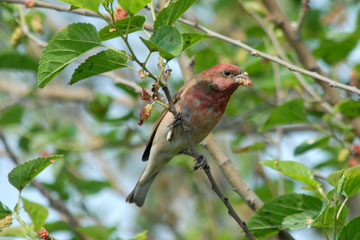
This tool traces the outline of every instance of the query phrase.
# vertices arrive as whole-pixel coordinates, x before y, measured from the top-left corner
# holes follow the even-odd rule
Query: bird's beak
[[[252,82],[250,78],[249,77],[247,72],[243,72],[235,76],[235,82],[239,84],[239,85],[250,86],[252,85]]]

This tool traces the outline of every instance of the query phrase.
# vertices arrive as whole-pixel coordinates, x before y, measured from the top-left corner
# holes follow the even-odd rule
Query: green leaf
[[[339,111],[345,116],[351,119],[360,115],[360,101],[350,100],[343,100],[338,106]]]
[[[106,240],[110,239],[110,237],[111,233],[116,229],[114,228],[107,228],[103,226],[95,225],[93,226],[82,227],[78,227],[77,226],[76,231],[84,234],[95,239],[100,240]]]
[[[130,240],[146,240],[147,238],[147,230],[146,230],[142,232],[137,234],[134,238],[127,239]]]
[[[105,181],[89,180],[84,180],[80,178],[76,178],[73,182],[73,183],[78,189],[82,194],[86,195],[93,194],[97,193],[105,188],[107,188],[111,187],[111,185],[110,183]]]
[[[343,190],[345,196],[349,198],[360,192],[360,166],[357,166],[341,170],[331,173],[328,177],[328,182],[337,189],[337,191]]]
[[[4,217],[8,216],[12,214],[12,211],[5,205],[0,201],[0,220],[6,218]]]
[[[38,86],[43,87],[49,83],[55,76],[78,57],[85,52],[93,48],[101,45],[100,41],[99,36],[96,29],[93,25],[85,23],[76,23],[69,25],[59,33],[53,37],[43,51],[41,56],[40,61],[37,77],[38,81]]]
[[[207,38],[208,36],[204,34],[192,33],[184,33],[182,34],[183,42],[183,51],[192,46]]]
[[[139,11],[143,8],[149,3],[152,1],[150,0],[118,0],[119,5],[127,12],[133,14],[137,13]]]
[[[320,199],[314,197],[301,194],[287,194],[278,197],[266,203],[258,210],[255,213],[251,218],[248,223],[248,227],[255,237],[264,237],[272,235],[284,228],[283,223],[284,219],[288,216],[295,214],[306,213],[310,212],[313,217],[319,212],[320,212],[322,203]]]
[[[38,67],[38,61],[31,57],[31,56],[23,54],[20,54],[16,51],[5,51],[0,53],[0,69],[10,69],[27,70],[31,70],[36,71]]]
[[[155,30],[161,27],[168,26],[170,26],[175,23],[176,20],[183,15],[188,8],[196,2],[196,0],[179,0],[175,2],[170,4],[165,8],[160,11],[157,16],[154,24],[154,28]]]
[[[304,100],[302,99],[295,99],[285,103],[274,110],[263,126],[260,131],[263,132],[269,129],[279,125],[286,124],[303,123],[307,121],[305,111],[304,104]]]
[[[112,99],[110,96],[103,94],[96,94],[94,100],[93,100],[87,104],[87,109],[95,118],[99,120],[103,120],[105,117],[109,109],[111,102],[112,104]]]
[[[71,231],[71,230],[70,226],[65,222],[63,221],[55,221],[57,222],[46,223],[44,226],[46,230],[47,228],[48,232],[52,232],[50,233],[57,231]]]
[[[315,180],[314,181],[314,176],[312,172],[309,168],[302,164],[297,162],[291,161],[290,161],[268,160],[266,161],[261,161],[261,164],[265,166],[269,167],[282,173],[294,179],[302,182],[305,183],[314,188],[318,187],[321,184]]]
[[[21,122],[24,111],[24,107],[19,104],[8,107],[4,111],[0,112],[0,126],[4,126],[14,124],[18,124]]]
[[[301,213],[290,215],[284,218],[283,222],[282,223],[283,228],[285,228],[291,230],[296,230],[304,228],[310,228],[315,217],[317,212],[306,211]]]
[[[121,30],[120,33],[112,26],[109,25],[103,28],[99,31],[100,39],[102,41],[103,41],[115,38],[126,34],[127,29],[129,34],[137,31],[141,31],[145,22],[145,17],[140,15],[136,15],[136,16],[127,17],[116,21],[115,25]],[[129,21],[130,21],[130,25],[129,26]]]
[[[41,227],[43,227],[44,224],[49,212],[48,209],[37,203],[33,202],[30,201],[24,198],[22,198],[23,206],[25,210],[28,214],[32,220],[34,225],[35,231],[39,231]]]
[[[182,37],[180,33],[177,29],[173,27],[168,26],[166,27],[162,27],[156,30],[156,32],[151,36],[150,40],[146,40],[142,38],[141,39],[151,52],[152,51],[159,51],[160,55],[161,56],[167,60],[169,60],[175,57],[180,55],[182,51]]]
[[[101,0],[67,0],[60,0],[60,1],[74,5],[70,7],[73,9],[75,8],[73,6],[80,8],[83,8],[91,10],[95,12],[98,12],[98,10],[100,3]]]
[[[319,148],[327,146],[328,143],[330,139],[328,136],[324,136],[326,137],[314,138],[312,138],[302,143],[298,146],[295,149],[294,154],[297,155],[301,154],[305,152],[314,148],[321,147]]]
[[[360,217],[355,217],[357,218],[352,219],[343,229],[340,234],[338,240],[360,240]]]
[[[116,52],[112,50],[106,50],[98,53],[88,58],[85,62],[78,66],[78,67],[74,72],[71,79],[70,84],[73,84],[83,79],[120,68],[127,66],[128,57],[124,51],[120,51],[123,53]]]
[[[17,166],[9,173],[8,178],[10,183],[16,188],[20,191],[34,178],[42,171],[48,166],[56,160],[63,156],[60,155],[54,155],[46,157],[42,157],[32,160],[26,162]]]
[[[26,235],[24,233],[28,231],[25,227],[26,226],[10,226],[12,227],[8,227],[1,230],[0,235],[2,237],[26,237]],[[31,227],[29,226],[28,226],[29,228]]]

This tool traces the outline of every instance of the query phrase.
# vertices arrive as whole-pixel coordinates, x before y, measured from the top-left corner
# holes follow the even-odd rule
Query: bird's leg
[[[193,167],[193,171],[195,171],[199,169],[200,168],[204,168],[204,169],[208,167],[208,164],[204,156],[199,154],[195,153],[188,149],[184,149],[186,150],[181,151],[181,153],[189,156],[194,157],[195,163]]]

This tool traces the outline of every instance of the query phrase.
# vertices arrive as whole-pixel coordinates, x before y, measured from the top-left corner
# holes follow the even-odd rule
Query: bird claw
[[[196,159],[195,157],[195,163],[193,167],[193,171],[195,171],[199,169],[200,168],[204,168],[204,169],[208,167],[208,164],[204,156],[203,155],[199,155]]]

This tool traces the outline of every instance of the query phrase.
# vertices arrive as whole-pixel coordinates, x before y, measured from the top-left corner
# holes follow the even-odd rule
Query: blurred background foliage
[[[152,188],[144,207],[140,209],[133,205],[126,204],[125,199],[145,165],[140,158],[153,124],[163,109],[158,105],[143,126],[137,126],[139,112],[145,104],[141,99],[139,88],[133,88],[108,76],[94,76],[71,87],[67,83],[74,68],[79,65],[80,59],[72,64],[44,89],[36,89],[36,74],[41,48],[19,30],[20,14],[25,14],[30,31],[46,42],[62,28],[73,22],[92,22],[100,30],[106,23],[95,18],[37,8],[19,9],[15,4],[0,3],[0,131],[5,135],[12,150],[23,161],[50,154],[64,155],[63,159],[56,162],[40,176],[39,180],[50,194],[64,202],[83,227],[79,231],[95,239],[128,239],[146,230],[148,239],[241,239],[243,234],[227,214],[223,205],[211,190],[202,172],[192,172],[193,159],[185,156],[176,156],[159,176]],[[218,63],[229,63],[237,65],[249,73],[254,85],[250,88],[241,88],[232,96],[223,118],[214,131],[216,137],[240,171],[241,175],[265,203],[284,193],[312,193],[302,188],[302,184],[259,165],[259,161],[277,159],[298,161],[325,177],[331,172],[345,167],[358,165],[359,155],[353,147],[360,144],[351,124],[352,119],[360,115],[360,107],[353,94],[341,92],[341,96],[345,99],[334,107],[333,113],[326,113],[315,100],[308,96],[292,72],[283,67],[276,67],[270,61],[252,56],[246,50],[214,38],[209,38],[186,51],[194,61],[193,69],[196,74]],[[302,39],[316,58],[321,67],[331,78],[348,85],[359,86],[360,57],[360,4],[357,0],[311,1],[301,29]],[[215,0],[208,1],[198,0],[184,16],[226,36],[239,40],[261,51],[274,55],[276,52],[268,36],[249,12],[255,12],[268,23],[268,27],[272,29],[286,54],[292,61],[298,64],[297,56],[281,30],[268,22],[265,7],[259,1]],[[303,106],[295,105],[287,111],[302,113],[305,120],[275,128],[271,125],[263,131],[269,117],[279,106],[279,95],[282,103],[301,97]],[[7,175],[13,166],[4,147],[0,147],[0,165],[1,201],[12,208],[17,203],[17,194],[7,182]],[[219,184],[243,219],[248,220],[253,212],[233,190],[209,156],[213,172]],[[58,212],[50,208],[50,216],[44,225],[51,234],[59,239],[71,239],[77,237]],[[301,0],[278,0],[279,5],[289,20],[296,22],[301,6]],[[118,78],[149,88],[152,80],[141,80],[137,74],[125,69],[114,72]],[[173,94],[184,83],[177,60],[172,60],[170,66],[174,71],[168,82]],[[313,228],[291,232],[296,239],[323,239],[321,233]],[[142,60],[147,52],[137,37],[143,32],[130,35],[130,42]],[[30,187],[23,192],[23,197],[36,200],[49,208],[47,200]],[[349,203],[351,217],[360,214],[359,204]],[[176,27],[187,32],[198,32],[183,23],[176,23]],[[322,89],[309,77],[304,78],[322,96]],[[125,49],[119,39],[109,41],[109,45]],[[157,57],[150,58],[151,70],[156,72]],[[334,120],[336,113],[342,113],[346,117],[340,122]],[[151,20],[150,10],[143,9],[139,12]],[[281,81],[280,90],[276,85],[276,76]],[[331,189],[324,181],[325,189]],[[281,110],[278,115],[288,114]]]

